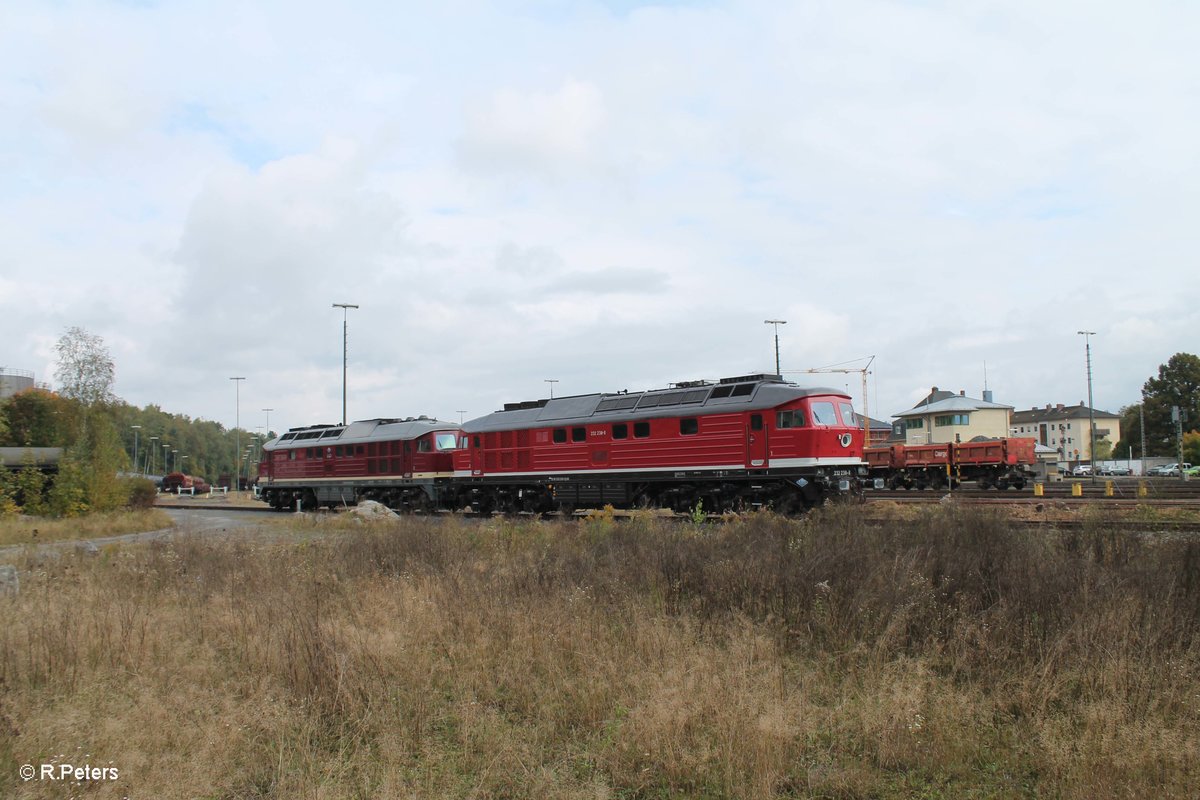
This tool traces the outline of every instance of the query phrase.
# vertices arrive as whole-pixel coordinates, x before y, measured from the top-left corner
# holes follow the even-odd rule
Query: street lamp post
[[[1085,336],[1085,345],[1088,389],[1089,423],[1089,462],[1091,466],[1092,480],[1095,481],[1095,455],[1094,451],[1095,443],[1094,410],[1092,383],[1092,368],[1090,354],[1090,336],[1097,333],[1090,331],[1081,330],[1076,333]]]
[[[240,382],[245,380],[245,376],[229,377],[229,379],[235,382],[235,447],[237,458],[237,462],[234,477],[234,485],[231,491],[237,492],[240,487],[238,482],[240,478],[241,461],[240,440]]]
[[[130,426],[134,431],[135,435],[135,439],[133,451],[134,456],[133,459],[133,470],[134,474],[138,474],[138,435],[142,426],[138,425],[132,425]]]
[[[157,442],[160,438],[156,436],[150,438],[151,443],[148,448],[150,465],[149,466],[149,474],[154,474],[156,460]]]
[[[781,375],[778,326],[782,324],[787,324],[787,320],[781,320],[769,319],[764,321],[764,324],[770,324],[774,326],[774,330],[776,374]]]
[[[560,381],[557,379],[544,379],[544,381],[550,385],[550,398],[553,399],[554,397],[554,384]]]
[[[176,457],[177,452],[178,454],[178,449],[171,449],[171,463],[172,471],[177,471],[178,467],[178,460]]]
[[[272,408],[265,408],[261,410],[266,413],[266,422],[265,429],[266,435],[268,438],[270,433],[269,418],[269,413],[275,410]]]
[[[347,369],[348,341],[348,309],[358,309],[359,305],[344,303],[333,303],[331,307],[342,308],[344,313],[343,336],[343,391],[342,425],[346,424],[347,417],[346,408],[346,401],[347,393],[346,389]]]

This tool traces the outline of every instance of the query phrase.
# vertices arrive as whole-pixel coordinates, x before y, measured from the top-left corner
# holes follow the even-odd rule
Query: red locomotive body
[[[894,445],[884,448],[870,448],[864,453],[873,475],[883,480],[889,488],[943,488],[963,480],[974,480],[982,488],[1023,488],[1032,473],[1030,468],[1035,462],[1035,440],[1031,438],[1002,438],[969,442],[920,445]]]
[[[542,511],[609,504],[618,507],[663,506],[682,511],[700,507],[709,512],[767,505],[787,511],[809,506],[828,496],[857,490],[857,475],[866,471],[862,458],[862,434],[847,395],[832,389],[804,389],[771,376],[756,375],[725,379],[716,384],[696,382],[669,389],[635,393],[595,394],[508,405],[502,411],[465,423],[455,458],[455,474],[461,502],[479,510]]]
[[[427,510],[442,506],[453,471],[452,455],[458,439],[459,426],[422,417],[404,419],[380,419],[357,421],[345,426],[322,425],[295,429],[264,445],[259,480],[261,498],[277,509],[292,508],[298,500],[305,508],[327,505],[354,504],[363,499],[373,499],[398,509]]]

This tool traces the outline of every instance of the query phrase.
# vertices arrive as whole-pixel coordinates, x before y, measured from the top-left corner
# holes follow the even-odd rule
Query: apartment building
[[[1048,404],[1044,407],[1014,412],[1011,416],[1010,436],[1033,436],[1040,444],[1056,449],[1061,462],[1077,463],[1092,461],[1089,415],[1095,422],[1095,438],[1098,449],[1102,442],[1107,442],[1110,450],[1121,437],[1119,415],[1100,410],[1091,410],[1081,401],[1078,405],[1070,406]]]

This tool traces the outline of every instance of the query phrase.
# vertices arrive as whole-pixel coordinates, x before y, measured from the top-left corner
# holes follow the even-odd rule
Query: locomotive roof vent
[[[712,385],[713,384],[709,381],[701,379],[701,380],[681,381],[672,385],[677,388],[684,389],[703,387]]]
[[[784,382],[783,376],[776,374],[766,374],[760,373],[734,377],[723,378],[718,382],[721,384],[729,384],[749,382]]]
[[[548,397],[547,399],[509,403],[505,403],[502,411],[507,411],[524,410],[544,407],[549,401]]]

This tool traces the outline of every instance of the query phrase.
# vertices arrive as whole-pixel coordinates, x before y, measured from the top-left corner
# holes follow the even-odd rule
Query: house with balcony
[[[1002,438],[1010,435],[1010,416],[1014,407],[993,402],[991,391],[985,390],[983,399],[970,398],[962,390],[957,394],[933,386],[929,395],[911,409],[894,415],[897,420],[893,428],[893,440],[902,435],[902,442],[911,445],[944,443],[960,441],[965,442],[979,437]]]
[[[1010,435],[1034,437],[1040,444],[1056,449],[1060,461],[1069,464],[1090,463],[1092,459],[1091,445],[1090,420],[1094,420],[1097,449],[1101,449],[1103,443],[1107,443],[1109,453],[1121,436],[1119,415],[1096,409],[1090,409],[1081,401],[1078,405],[1071,406],[1046,404],[1044,408],[1036,408],[1015,412],[1011,415]],[[1107,458],[1112,457],[1102,452],[1100,457]]]

